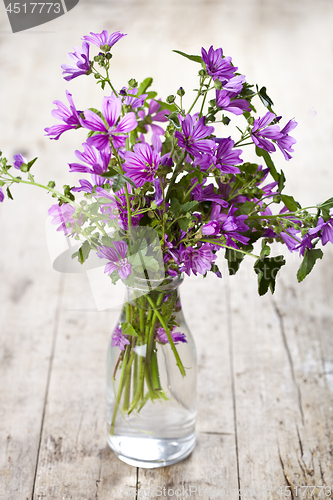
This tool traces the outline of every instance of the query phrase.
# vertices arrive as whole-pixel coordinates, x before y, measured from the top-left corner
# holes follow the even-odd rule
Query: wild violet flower
[[[212,252],[211,247],[208,243],[203,243],[199,248],[194,248],[190,246],[185,249],[180,249],[180,259],[183,264],[182,271],[183,272],[190,276],[192,271],[195,276],[198,273],[203,275],[210,270],[213,262],[216,258],[216,255]]]
[[[248,216],[246,215],[235,216],[234,214],[237,209],[233,206],[229,207],[228,214],[221,212],[221,206],[217,204],[213,204],[210,217],[210,222],[206,224],[202,227],[202,233],[208,236],[212,235],[217,236],[225,235],[226,239],[226,245],[238,249],[238,247],[234,240],[246,245],[250,239],[239,233],[241,233],[249,230],[249,227],[244,222]]]
[[[188,114],[182,122],[182,134],[178,131],[175,132],[175,138],[177,138],[179,147],[183,148],[190,154],[197,156],[203,153],[210,153],[215,144],[214,141],[206,138],[214,132],[214,127],[205,125],[205,118],[203,117],[199,119]]]
[[[186,336],[184,333],[180,332],[174,331],[176,327],[172,327],[174,328],[170,331],[170,333],[175,345],[179,343],[179,342],[186,343],[187,343]],[[157,330],[156,340],[161,343],[165,344],[169,343],[169,340],[165,331],[162,327],[158,327]]]
[[[98,248],[97,257],[104,258],[110,261],[106,264],[104,273],[105,271],[108,275],[117,270],[121,279],[126,279],[131,273],[131,266],[128,260],[127,256],[127,252],[128,246],[124,241],[113,241],[114,248],[110,247],[102,246]]]
[[[14,162],[13,166],[17,169],[19,170],[23,163],[27,163],[27,159],[20,154],[17,154],[13,156]]]
[[[246,100],[242,99],[231,99],[231,96],[227,90],[223,89],[224,90],[216,90],[216,105],[224,111],[228,111],[236,115],[241,115],[245,111],[249,111],[250,109],[249,104]]]
[[[276,140],[276,142],[279,148],[283,154],[286,160],[288,160],[292,158],[290,154],[289,153],[294,151],[291,147],[298,141],[292,137],[288,135],[290,131],[291,131],[297,126],[297,122],[296,121],[292,119],[286,125],[281,131],[282,136]]]
[[[333,244],[333,217],[328,220],[329,221],[324,221],[323,216],[318,219],[317,227],[309,229],[308,234],[311,236],[319,236],[323,245],[326,245],[329,241]],[[333,211],[331,208],[330,212],[330,216],[331,214],[333,216]]]
[[[288,135],[290,131],[294,129],[298,123],[291,119],[281,131],[277,124],[271,125],[269,124],[276,118],[274,114],[275,113],[267,112],[264,117],[256,119],[254,122],[251,134],[252,140],[257,146],[271,153],[277,150],[276,149],[272,141],[274,140],[283,154],[286,160],[292,159],[291,158],[290,152],[293,152],[292,145],[296,143],[296,140]]]
[[[199,202],[206,201],[211,201],[219,204],[224,207],[228,207],[228,203],[220,194],[215,192],[214,185],[210,183],[208,186],[204,186],[203,184],[199,184],[195,186],[191,193],[191,199]]]
[[[3,202],[4,200],[4,195],[1,185],[0,187],[0,202]]]
[[[84,111],[84,119],[80,119],[81,125],[90,130],[100,132],[100,133],[92,136],[87,139],[87,145],[96,147],[98,149],[105,149],[109,147],[109,140],[111,137],[114,147],[117,149],[124,146],[126,138],[125,134],[135,129],[137,125],[137,123],[134,112],[128,113],[118,121],[121,114],[122,102],[121,98],[116,98],[113,94],[109,97],[104,97],[102,104],[102,113],[107,123],[107,126],[105,123],[97,114],[90,110]]]
[[[148,94],[143,94],[139,96],[137,96],[138,91],[137,87],[130,90],[127,95],[127,87],[123,87],[122,91],[120,93],[121,95],[123,90],[124,91],[126,96],[123,101],[123,102],[126,106],[130,106],[132,109],[137,108],[143,106],[144,103],[146,98],[147,98]]]
[[[74,52],[68,54],[69,58],[74,65],[75,66],[65,65],[65,64],[61,66],[63,70],[64,80],[69,81],[79,76],[86,74],[90,71],[89,50],[89,44],[86,42],[82,42],[82,50],[78,47],[74,47]]]
[[[126,35],[118,31],[113,33],[109,35],[109,33],[105,30],[104,30],[99,34],[91,32],[90,31],[90,35],[86,35],[82,38],[87,42],[91,43],[99,47],[104,47],[107,45],[110,49],[117,42]]]
[[[128,230],[128,221],[127,202],[124,188],[116,192],[116,196],[112,191],[110,192],[105,189],[101,187],[96,187],[96,191],[95,195],[96,199],[100,204],[102,214],[106,216],[105,218],[105,222],[112,221],[116,220],[120,228],[126,231]],[[140,220],[143,216],[143,214],[139,214],[135,215],[132,214],[131,218],[132,226],[134,227],[138,225]],[[99,198],[105,199],[106,197],[109,201],[108,203],[100,201]],[[132,203],[130,200],[130,208],[133,209]],[[112,187],[112,179],[109,182]]]
[[[218,78],[222,82],[226,82],[235,76],[235,72],[236,72],[238,68],[231,65],[231,57],[223,57],[223,51],[221,48],[214,50],[212,45],[207,52],[203,47],[201,51],[203,61],[206,65],[208,75],[212,76],[214,80]]]
[[[143,143],[134,145],[133,152],[125,152],[125,163],[123,164],[123,168],[128,176],[134,181],[137,187],[142,187],[145,182],[152,182],[160,164],[160,155],[155,151],[146,143]]]
[[[111,343],[111,347],[119,347],[120,350],[125,350],[125,346],[130,344],[130,342],[126,336],[122,334],[121,328],[118,324],[113,332],[112,337]]]
[[[77,150],[75,152],[76,157],[80,160],[90,166],[83,165],[79,163],[69,163],[70,171],[73,172],[89,173],[94,174],[101,175],[107,170],[111,157],[111,151],[107,150],[99,151],[94,148],[89,146],[87,143],[83,143],[84,153]]]
[[[65,203],[59,206],[58,204],[52,205],[48,211],[48,214],[54,219],[50,222],[55,225],[60,224],[56,231],[63,231],[66,236],[70,234],[75,233],[74,226],[76,223],[81,224],[80,219],[77,221],[74,220],[73,215],[75,212],[75,207],[68,203]]]
[[[71,95],[66,89],[66,94],[69,105],[69,109],[65,104],[58,100],[52,102],[58,107],[52,111],[52,116],[57,119],[61,120],[65,123],[52,126],[44,129],[48,136],[55,136],[50,138],[53,139],[58,140],[62,133],[68,130],[75,129],[81,127],[79,114],[80,115],[81,111],[78,111],[75,106]]]

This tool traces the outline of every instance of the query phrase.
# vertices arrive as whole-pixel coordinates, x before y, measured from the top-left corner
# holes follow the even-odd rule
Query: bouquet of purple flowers
[[[123,318],[114,331],[112,344],[120,349],[114,377],[118,371],[120,375],[110,433],[123,395],[123,412],[139,411],[148,399],[168,398],[158,380],[157,346],[169,344],[182,374],[186,371],[175,345],[186,342],[186,335],[179,330],[175,312],[177,308],[174,295],[160,295],[156,283],[165,283],[184,273],[204,276],[211,271],[221,278],[221,273],[215,261],[217,252],[223,250],[230,274],[236,273],[245,255],[253,257],[260,296],[275,289],[276,274],[286,261],[281,255],[271,256],[271,243],[278,242],[285,244],[291,252],[298,252],[302,259],[297,275],[298,281],[303,280],[323,254],[318,245],[333,241],[333,198],[313,207],[304,208],[290,195],[284,193],[285,175],[275,167],[272,157],[281,153],[288,162],[296,141],[290,134],[298,123],[293,119],[286,122],[273,111],[273,104],[264,87],[250,85],[221,49],[201,49],[201,55],[190,55],[175,51],[198,67],[198,85],[191,105],[186,110],[183,101],[185,90],[181,87],[162,101],[151,88],[154,79],[148,77],[140,84],[132,78],[122,89],[116,89],[109,76],[113,46],[126,35],[119,32],[110,35],[104,32],[83,37],[82,48],[76,47],[69,55],[71,65],[62,65],[65,81],[91,74],[104,93],[100,109],[90,108],[78,111],[70,92],[66,92],[68,104],[56,100],[52,115],[61,122],[44,130],[51,139],[58,140],[64,132],[79,129],[87,130],[87,140],[75,154],[77,161],[69,164],[69,171],[83,173],[78,186],[65,185],[63,192],[58,191],[53,180],[47,185],[38,184],[30,170],[35,160],[28,161],[21,155],[15,155],[13,166],[1,155],[0,166],[0,201],[12,197],[11,186],[17,183],[27,183],[44,188],[59,200],[48,211],[61,231],[81,242],[75,256],[83,264],[92,250],[105,261],[105,271],[114,283],[120,279],[133,288],[137,279],[146,280],[149,290],[125,305]],[[143,345],[148,345],[146,368],[139,365],[131,371],[131,364],[135,365],[135,349]],[[233,116],[243,117],[244,126],[233,128],[234,138],[228,131]],[[246,161],[245,147],[253,149],[258,157],[258,163]],[[254,244],[261,239],[261,249],[254,255]],[[128,386],[133,384],[133,397],[130,402]],[[92,46],[97,47],[97,55],[90,56]],[[257,105],[265,110],[257,116]],[[76,201],[77,193],[81,193],[81,201]],[[147,395],[143,389],[146,380]]]

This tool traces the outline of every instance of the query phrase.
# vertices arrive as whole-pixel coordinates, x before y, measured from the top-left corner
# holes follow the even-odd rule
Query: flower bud
[[[175,95],[169,95],[166,99],[167,103],[172,104],[175,100],[176,96],[175,98]]]
[[[202,69],[200,70],[199,70],[198,74],[201,76],[205,76],[207,74],[206,70]]]
[[[217,79],[216,79],[214,83],[214,85],[217,90],[221,90],[223,86],[222,82]]]
[[[282,199],[281,196],[282,195],[275,195],[273,198],[273,202],[276,203],[280,203]]]
[[[130,79],[128,82],[129,86],[133,88],[137,87],[138,85],[137,81],[134,79]]]
[[[177,96],[178,94],[181,98],[182,97],[185,95],[185,90],[181,87],[180,87],[177,92]]]

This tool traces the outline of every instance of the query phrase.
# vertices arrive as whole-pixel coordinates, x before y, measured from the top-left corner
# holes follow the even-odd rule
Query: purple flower
[[[213,183],[206,186],[202,186],[206,180],[202,184],[198,184],[191,192],[191,199],[201,202],[202,201],[212,201],[223,206],[224,207],[228,207],[228,202],[223,199],[221,195],[215,192]],[[191,181],[194,182],[196,181]]]
[[[137,88],[134,88],[130,90],[129,95],[127,95],[126,96],[123,102],[124,102],[125,105],[130,106],[134,108],[140,107],[144,105],[144,102],[148,95],[149,94],[143,94],[139,96],[137,96],[138,90]],[[123,87],[122,91],[125,91],[125,94],[127,94],[127,88]]]
[[[4,200],[4,195],[1,185],[0,187],[0,202],[3,202]]]
[[[89,165],[88,167],[79,163],[69,163],[70,171],[73,172],[89,173],[93,174],[102,175],[107,169],[110,161],[111,155],[111,151],[106,150],[102,151],[95,150],[94,148],[90,147],[87,143],[83,143],[84,151],[83,153],[77,150],[75,152],[76,157],[80,160]],[[104,179],[104,183],[107,181]]]
[[[79,182],[80,186],[72,188],[72,191],[77,192],[82,192],[93,193],[94,189],[96,186],[100,187],[106,184],[110,184],[110,180],[99,175],[93,174],[91,174],[91,177],[93,184],[87,180],[85,179],[80,179]]]
[[[49,210],[48,209],[48,214],[53,217],[52,224],[56,225],[60,224],[56,231],[64,231],[65,236],[66,235],[74,233],[72,225],[73,226],[76,222],[81,223],[81,218],[77,221],[74,220],[73,215],[75,212],[75,207],[74,207],[68,203],[65,203],[60,206],[56,204],[51,206]]]
[[[299,253],[303,256],[306,248],[311,249],[313,248],[312,239],[315,237],[308,234],[305,234],[303,237],[301,242],[297,249],[299,249]]]
[[[312,236],[316,235],[320,232],[319,236],[321,239],[322,244],[325,245],[329,242],[333,243],[333,218],[329,219],[326,223],[322,217],[320,217],[318,221],[317,225],[315,228],[311,228],[308,232],[308,234]],[[333,215],[333,211],[331,208],[330,215]]]
[[[178,344],[180,342],[187,343],[186,336],[184,333],[180,332],[175,332],[175,325],[170,332],[172,338],[174,342],[174,344]],[[156,340],[164,344],[169,343],[169,340],[165,331],[162,327],[158,327],[157,330]]]
[[[269,125],[275,118],[275,113],[267,112],[264,117],[256,119],[253,126],[251,134],[253,142],[259,147],[269,152],[274,152],[276,149],[273,143],[269,141],[282,138],[282,135],[280,131],[280,127],[277,125]]]
[[[27,163],[27,159],[20,154],[17,154],[13,156],[14,162],[14,167],[19,170],[23,163]]]
[[[203,275],[211,269],[212,262],[216,259],[216,255],[212,252],[211,247],[208,243],[204,243],[200,248],[187,247],[186,249],[180,248],[180,258],[183,264],[182,272],[184,272],[190,276],[191,270],[196,276],[198,272]]]
[[[215,162],[215,166],[220,170],[222,174],[232,173],[233,174],[240,173],[240,169],[234,165],[237,164],[244,163],[240,156],[242,153],[242,149],[232,149],[234,146],[234,142],[230,137],[228,138],[218,139],[217,141],[219,145],[218,146],[215,153],[216,157]]]
[[[97,186],[95,196],[98,201],[98,198],[106,198],[110,200],[110,203],[101,202],[101,212],[107,216],[106,224],[110,220],[117,220],[120,227],[124,230],[128,230],[128,221],[127,204],[125,192],[125,189],[123,188],[116,193],[116,198],[110,193],[107,190]],[[138,225],[140,220],[145,214],[140,214],[135,216],[131,215],[132,226],[134,227]],[[130,199],[130,205],[132,209],[132,203]],[[112,187],[112,181],[110,180],[109,182]]]
[[[80,119],[81,125],[90,130],[100,132],[100,133],[88,138],[87,142],[89,146],[94,146],[98,149],[105,149],[109,147],[109,138],[112,139],[114,147],[117,149],[124,146],[126,138],[123,134],[126,134],[136,128],[137,124],[135,117],[135,113],[132,112],[128,113],[120,119],[119,123],[117,124],[118,118],[120,117],[122,104],[121,98],[116,98],[113,94],[109,97],[104,97],[102,104],[102,113],[107,123],[107,127],[102,118],[92,111],[87,109],[84,113],[84,119]]]
[[[292,145],[296,143],[296,140],[288,135],[297,125],[296,121],[291,119],[281,131],[279,125],[269,125],[275,118],[275,113],[267,112],[265,116],[254,121],[254,123],[251,134],[252,140],[258,147],[270,152],[274,152],[276,149],[272,141],[276,141],[279,148],[283,154],[286,160],[292,159],[291,158],[290,152],[293,152]]]
[[[106,264],[104,272],[109,275],[113,272],[117,270],[121,279],[126,279],[131,273],[131,266],[126,256],[128,245],[123,241],[114,241],[114,248],[102,246],[98,248],[97,256],[101,258],[105,258],[111,262]]]
[[[160,164],[160,155],[155,151],[146,143],[135,144],[133,148],[134,152],[125,152],[125,162],[123,167],[128,176],[134,181],[137,187],[142,187],[145,182],[152,182],[155,174]]]
[[[121,328],[118,324],[114,330],[112,337],[111,346],[112,347],[119,347],[120,350],[125,350],[125,346],[131,344],[126,336],[122,334]]]
[[[231,100],[231,95],[227,90],[223,89],[224,90],[216,90],[216,105],[224,111],[228,111],[236,115],[241,115],[245,111],[250,111],[249,103],[243,99],[235,99]]]
[[[282,137],[278,138],[276,142],[279,148],[283,154],[286,160],[288,160],[292,158],[290,154],[289,153],[294,151],[291,147],[297,142],[294,138],[289,136],[288,133],[294,129],[297,125],[297,122],[294,120],[290,120],[286,125],[281,131]]]
[[[69,59],[74,63],[74,66],[66,65],[61,66],[63,70],[64,80],[69,81],[81,75],[86,74],[90,71],[89,52],[89,44],[83,41],[81,50],[79,47],[74,47],[74,52],[68,54]]]
[[[204,117],[197,119],[196,116],[192,116],[188,114],[182,122],[182,127],[183,135],[178,131],[175,132],[175,136],[178,140],[178,145],[194,156],[199,156],[203,153],[211,153],[211,150],[214,146],[214,141],[209,139],[204,139],[215,131],[212,126],[206,126]]]
[[[114,44],[126,35],[118,31],[113,33],[109,35],[107,31],[105,30],[104,30],[99,34],[91,32],[90,31],[90,35],[87,35],[83,37],[84,41],[92,43],[98,47],[104,46],[107,45],[111,48]]]
[[[236,95],[240,94],[243,88],[243,82],[244,84],[246,78],[245,75],[237,75],[232,78],[226,83],[224,84],[223,89],[227,91],[229,96],[232,97],[236,96]]]
[[[66,94],[69,104],[69,108],[67,108],[65,104],[58,100],[52,102],[59,108],[52,110],[52,116],[64,122],[64,124],[55,125],[44,129],[48,136],[55,136],[50,138],[53,139],[58,140],[61,134],[66,131],[72,129],[76,129],[81,127],[80,118],[79,116],[81,112],[76,109],[71,95],[66,89]]]
[[[165,122],[169,119],[167,118],[171,111],[165,109],[159,110],[161,105],[157,100],[151,99],[147,115],[145,115],[145,110],[139,110],[138,113],[139,118],[144,121],[143,126],[148,133],[148,127],[149,125],[153,133],[153,134],[162,135],[164,134],[164,129],[161,127],[151,122]]]
[[[289,251],[293,251],[299,248],[302,243],[297,237],[297,233],[300,231],[293,227],[289,227],[284,231],[280,231],[282,232],[278,235],[282,238],[283,241],[286,245]]]
[[[205,235],[210,235],[219,236],[224,235],[226,238],[226,245],[233,248],[239,249],[234,240],[235,240],[243,244],[248,244],[249,238],[242,235],[241,233],[249,230],[249,227],[244,222],[247,217],[247,215],[234,216],[234,212],[238,209],[233,206],[229,208],[228,214],[221,213],[221,206],[214,204],[213,205],[210,217],[210,222],[202,227],[202,233]]]
[[[201,51],[203,60],[206,65],[207,73],[215,79],[217,78],[223,83],[229,80],[235,76],[235,71],[239,68],[231,66],[231,57],[223,57],[223,52],[221,48],[214,50],[212,45],[209,49],[208,54],[203,47]]]

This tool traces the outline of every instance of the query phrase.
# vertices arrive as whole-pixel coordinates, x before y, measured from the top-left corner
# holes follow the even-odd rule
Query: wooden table
[[[111,500],[146,497],[157,498],[238,498],[237,490],[242,489],[241,500],[267,498],[333,498],[333,445],[332,434],[333,412],[333,253],[330,247],[309,277],[299,286],[295,276],[300,259],[292,254],[278,279],[276,294],[258,298],[253,263],[248,261],[236,276],[229,278],[222,260],[223,278],[187,279],[182,288],[183,306],[197,345],[199,367],[197,445],[191,456],[175,466],[152,470],[137,469],[120,462],[106,447],[105,400],[105,353],[118,311],[97,312],[86,274],[60,274],[52,269],[46,245],[44,224],[50,199],[26,186],[13,187],[15,202],[5,201],[0,207],[1,258],[0,263],[0,500]],[[9,156],[20,151],[28,157],[39,156],[35,175],[44,182],[53,179],[60,185],[68,181],[66,163],[74,160],[73,149],[80,149],[80,140],[73,131],[56,142],[43,138],[43,128],[55,122],[50,115],[53,99],[65,100],[65,87],[72,92],[78,107],[100,105],[102,94],[90,89],[93,84],[88,78],[67,83],[62,81],[59,65],[66,62],[66,54],[88,31],[122,30],[130,34],[115,52],[114,77],[119,88],[131,77],[139,79],[155,74],[155,86],[163,97],[183,86],[188,92],[196,85],[194,65],[171,53],[172,48],[198,54],[201,46],[222,46],[249,79],[265,86],[285,120],[295,116],[299,123],[295,159],[287,164],[278,152],[274,159],[290,179],[288,187],[305,206],[333,196],[332,95],[332,4],[326,1],[262,2],[180,2],[127,1],[123,3],[81,0],[79,5],[64,17],[26,33],[12,35],[2,6],[0,32],[1,95],[0,100],[1,149]]]

